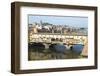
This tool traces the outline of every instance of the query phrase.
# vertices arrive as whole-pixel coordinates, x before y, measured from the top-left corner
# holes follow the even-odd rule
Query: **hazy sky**
[[[30,15],[28,16],[28,20],[29,22],[27,23],[32,24],[34,22],[38,22],[39,24],[42,19],[42,22],[47,22],[53,24],[57,24],[66,25],[78,27],[86,27],[87,29],[88,25],[88,17],[82,17],[68,16],[51,16],[37,15]]]

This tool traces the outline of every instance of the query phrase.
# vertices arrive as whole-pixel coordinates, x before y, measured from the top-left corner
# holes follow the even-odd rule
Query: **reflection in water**
[[[29,43],[29,60],[39,60],[54,59],[70,59],[81,58],[85,58],[81,56],[82,51],[84,47],[82,44],[77,44],[69,45],[61,43],[50,44],[40,43]]]

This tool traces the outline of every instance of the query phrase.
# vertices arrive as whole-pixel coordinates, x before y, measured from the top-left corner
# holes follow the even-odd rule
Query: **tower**
[[[43,23],[42,20],[40,20],[40,24],[42,27]]]

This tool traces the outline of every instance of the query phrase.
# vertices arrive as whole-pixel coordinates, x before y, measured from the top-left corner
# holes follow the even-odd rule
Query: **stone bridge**
[[[78,43],[85,44],[87,40],[87,37],[89,36],[85,35],[72,35],[68,34],[70,35],[62,34],[54,34],[40,33],[35,33],[30,35],[29,36],[29,42],[37,42],[50,43],[59,43],[72,44]]]

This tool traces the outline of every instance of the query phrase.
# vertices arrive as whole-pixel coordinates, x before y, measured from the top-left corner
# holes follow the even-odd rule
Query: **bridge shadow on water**
[[[49,44],[43,43],[29,43],[28,46],[29,47],[28,50],[28,60],[46,60],[61,59],[73,59],[84,58],[88,58],[83,56],[82,57],[81,53],[84,46],[82,45],[75,44],[73,45],[57,44],[59,43],[52,44],[48,43]]]

